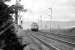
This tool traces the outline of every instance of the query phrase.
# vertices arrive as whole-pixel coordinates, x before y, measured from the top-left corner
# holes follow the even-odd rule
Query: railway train
[[[37,23],[35,22],[34,21],[31,25],[31,31],[33,31],[37,32],[39,29],[39,27]]]

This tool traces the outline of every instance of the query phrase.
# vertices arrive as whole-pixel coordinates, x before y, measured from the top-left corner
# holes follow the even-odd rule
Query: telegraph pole
[[[41,22],[41,26],[42,24],[42,16],[40,16]]]
[[[16,0],[16,4],[15,13],[15,23],[18,24],[18,7],[19,1],[22,1],[20,0]]]
[[[18,19],[20,18],[17,17],[20,17],[18,13],[19,11],[26,12],[27,12],[27,9],[23,9],[23,5],[20,4],[20,1],[22,0],[16,0],[16,4],[14,5],[15,7],[15,23],[18,27],[18,21],[19,23]],[[22,20],[21,23],[22,25]]]
[[[49,8],[49,12],[48,16],[50,17],[50,31],[51,33],[52,25],[52,8]]]
[[[16,0],[16,4],[14,5],[15,7],[15,23],[16,27],[15,25],[16,31],[17,32],[19,31],[17,30],[21,27],[18,25],[19,20],[18,22],[19,16],[18,12],[24,8],[22,6],[19,2],[22,0]]]

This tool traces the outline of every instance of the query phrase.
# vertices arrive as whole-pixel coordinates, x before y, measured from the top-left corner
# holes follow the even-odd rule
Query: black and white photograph
[[[0,0],[0,50],[75,50],[75,0]]]

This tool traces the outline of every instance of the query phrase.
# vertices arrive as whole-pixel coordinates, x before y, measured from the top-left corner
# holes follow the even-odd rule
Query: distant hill
[[[53,29],[68,29],[74,27],[75,27],[75,21],[62,22],[60,21],[51,21],[53,22],[49,21],[44,21],[40,22],[37,22],[39,26],[40,29],[50,29],[50,27]],[[23,22],[23,25],[21,25],[25,28],[26,26],[28,28],[29,26],[29,29],[32,22]]]
[[[69,32],[75,32],[75,27],[71,27],[73,28],[68,29]]]
[[[39,22],[39,25],[44,28],[48,28],[48,30],[51,26],[52,29],[67,29],[73,27],[75,27],[75,21],[64,22],[58,21],[51,21],[53,22],[49,21],[41,21],[43,22]]]

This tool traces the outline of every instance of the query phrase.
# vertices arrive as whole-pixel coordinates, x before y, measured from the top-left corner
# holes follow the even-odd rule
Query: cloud
[[[73,0],[62,0],[60,1],[58,0],[59,2],[58,1],[54,7],[53,6],[54,10],[54,14],[55,18],[58,18],[63,20],[64,18],[64,22],[66,20],[74,20],[75,16],[74,18],[75,14],[75,8],[74,4],[75,6],[75,1]]]
[[[29,14],[32,16],[33,15],[33,16],[36,16],[36,17],[42,15],[44,17],[44,16],[47,16],[47,18],[44,19],[48,19],[48,13],[49,13],[49,11],[48,8],[52,8],[53,10],[52,10],[53,13],[52,14],[53,14],[53,19],[55,19],[55,20],[62,20],[63,21],[63,20],[66,21],[66,20],[75,20],[75,0],[23,0],[21,2],[22,5],[24,5],[24,7],[25,9],[28,9],[28,12],[29,14],[24,14],[27,15],[29,17]],[[9,5],[11,5],[10,3],[14,4],[15,3],[15,0],[12,0],[12,2],[9,3]],[[14,1],[14,2],[13,1]],[[25,17],[25,16],[24,16]]]

